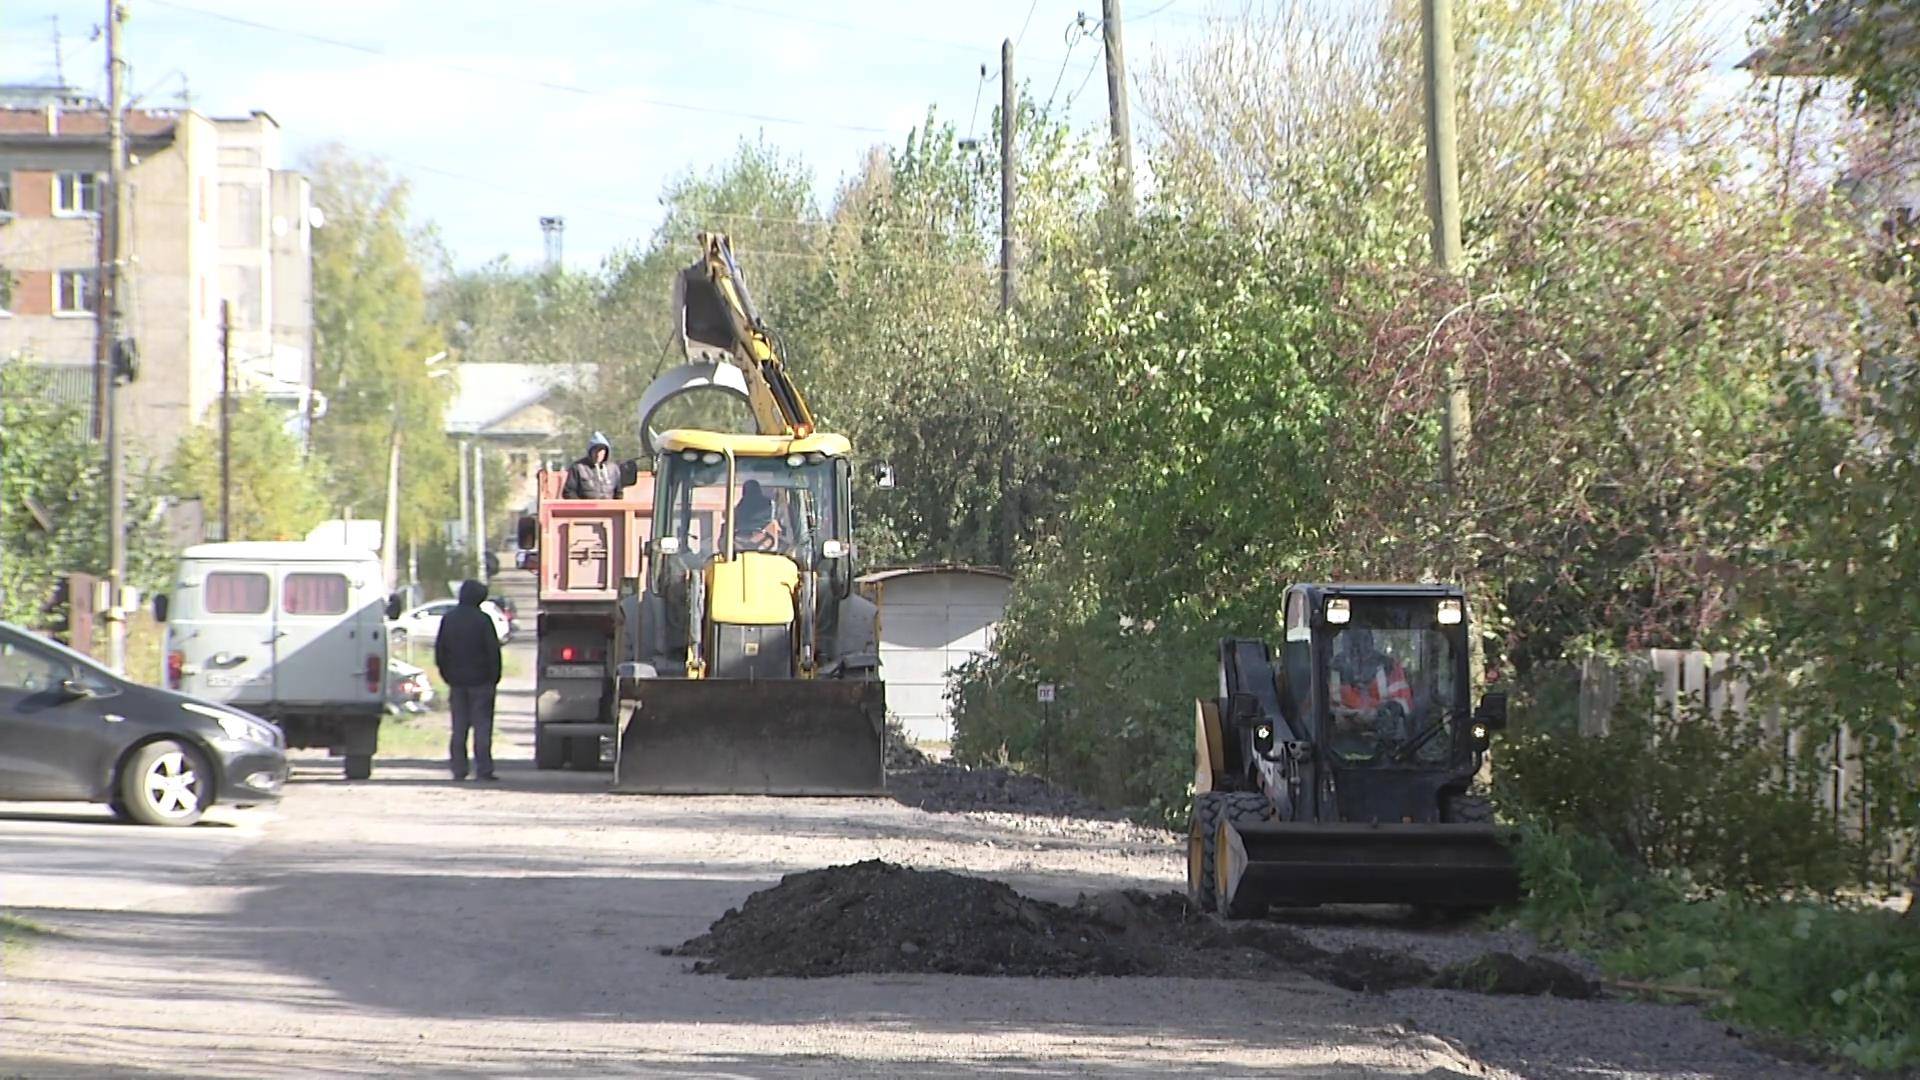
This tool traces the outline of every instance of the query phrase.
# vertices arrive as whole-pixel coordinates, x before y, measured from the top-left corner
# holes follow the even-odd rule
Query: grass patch
[[[11,960],[36,940],[55,936],[53,931],[29,920],[15,916],[0,914],[0,956]]]
[[[1870,1070],[1893,1070],[1920,1066],[1920,923],[1881,906],[1811,897],[1756,899],[1723,892],[1708,895],[1683,874],[1645,874],[1600,841],[1569,831],[1554,833],[1530,828],[1521,851],[1522,872],[1530,893],[1520,919],[1546,942],[1594,956],[1611,977],[1641,986],[1662,988],[1677,998],[1704,1002],[1715,1015],[1808,1045]]]
[[[406,717],[386,716],[382,721],[379,739],[379,757],[394,757],[444,759],[447,754],[450,736],[449,717],[443,710]]]

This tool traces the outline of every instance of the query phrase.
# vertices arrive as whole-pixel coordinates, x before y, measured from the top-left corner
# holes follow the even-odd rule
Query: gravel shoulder
[[[302,758],[289,794],[248,842],[215,865],[190,867],[132,905],[116,902],[112,881],[87,876],[59,902],[13,911],[55,931],[10,961],[0,985],[0,1075],[180,1075],[598,1074],[728,1076],[1178,1076],[1789,1077],[1823,1075],[1766,1058],[1686,1008],[1484,996],[1435,989],[1356,994],[1302,974],[1257,982],[1189,977],[1032,978],[902,974],[736,980],[694,973],[690,958],[663,955],[787,873],[868,860],[993,877],[1034,898],[1070,904],[1083,892],[1179,889],[1185,870],[1173,835],[1119,821],[1031,814],[1013,804],[984,811],[924,810],[893,800],[617,797],[604,793],[605,774],[537,773],[530,766],[530,689],[522,679],[501,697],[503,784],[452,784],[436,760],[383,759],[370,782],[346,784],[323,758]],[[1336,949],[1405,932],[1347,923],[1301,930]],[[1461,948],[1457,930],[1433,956]]]

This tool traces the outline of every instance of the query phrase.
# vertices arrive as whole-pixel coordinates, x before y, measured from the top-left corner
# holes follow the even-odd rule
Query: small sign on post
[[[1055,684],[1049,683],[1040,683],[1037,688],[1037,699],[1039,703],[1049,704],[1055,701]]]

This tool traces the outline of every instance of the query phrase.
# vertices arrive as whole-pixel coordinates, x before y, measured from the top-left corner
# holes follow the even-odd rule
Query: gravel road
[[[1360,995],[1301,974],[1257,982],[1173,977],[1030,978],[914,974],[736,980],[693,973],[690,958],[663,955],[789,872],[869,860],[993,877],[1032,897],[1069,904],[1083,891],[1178,889],[1184,872],[1172,835],[1122,822],[1029,815],[1016,806],[930,812],[895,800],[617,797],[604,793],[605,775],[531,770],[530,687],[520,683],[502,694],[502,784],[453,784],[438,761],[385,759],[370,782],[346,783],[323,757],[303,757],[282,806],[258,814],[218,863],[144,868],[167,886],[122,904],[116,875],[80,874],[57,900],[0,904],[55,932],[7,954],[0,989],[0,1074],[240,1076],[563,1073],[718,1076],[1141,1076],[1808,1077],[1826,1074],[1776,1061],[1688,1009],[1621,1002],[1499,997],[1426,989]],[[1372,943],[1441,961],[1515,943],[1453,931],[1415,932],[1350,920],[1300,929],[1328,950]],[[925,802],[955,807],[949,777]]]

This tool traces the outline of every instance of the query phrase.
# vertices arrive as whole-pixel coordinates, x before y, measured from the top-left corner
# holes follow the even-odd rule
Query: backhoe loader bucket
[[[1477,824],[1222,823],[1216,865],[1220,910],[1229,917],[1258,917],[1270,906],[1309,906],[1324,903],[1393,903],[1462,908],[1493,907],[1519,899],[1519,872],[1508,842],[1509,830]]]
[[[884,791],[885,685],[877,681],[829,680],[648,679],[639,682],[627,723],[618,740],[613,791],[629,793],[690,794],[869,795]]]

